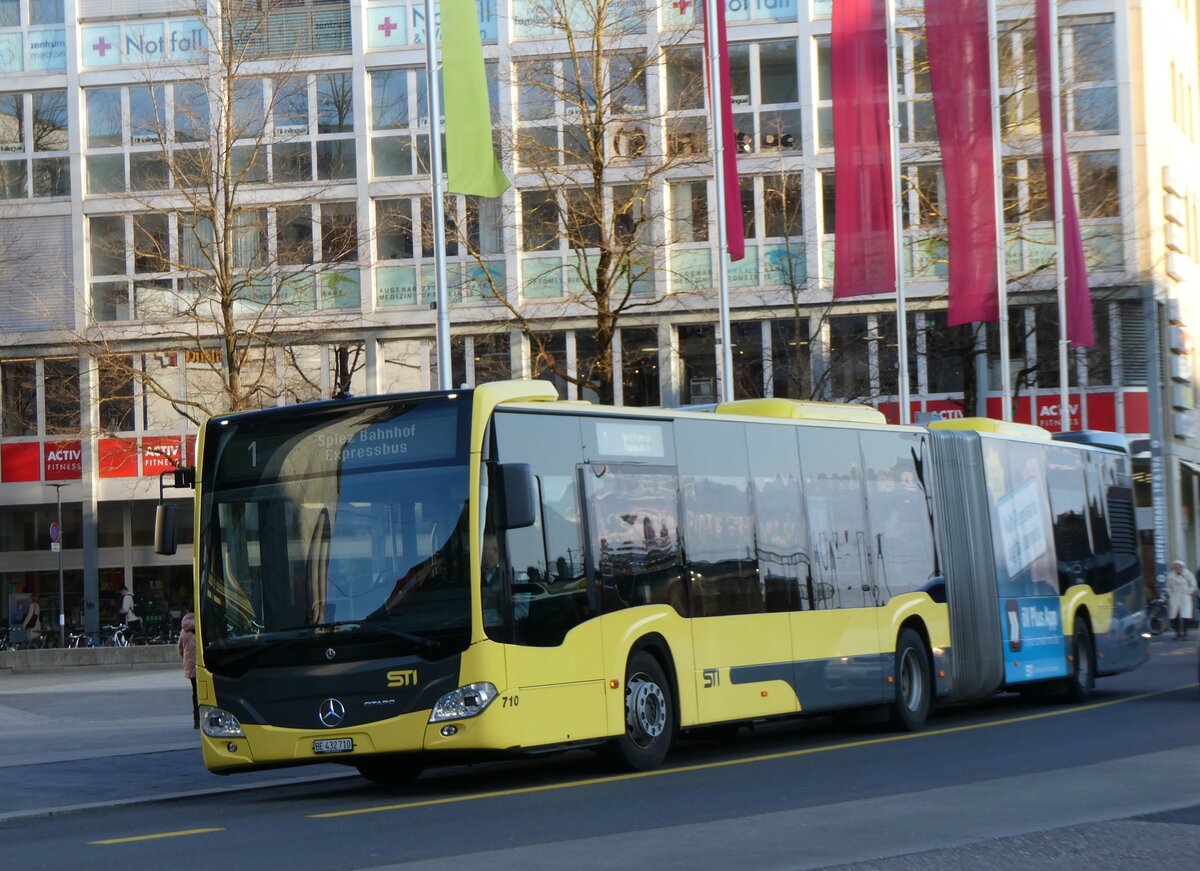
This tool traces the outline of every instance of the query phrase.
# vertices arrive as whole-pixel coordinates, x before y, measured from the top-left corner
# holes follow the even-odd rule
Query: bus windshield
[[[304,649],[338,647],[340,657],[419,654],[434,657],[461,651],[469,642],[470,602],[465,417],[469,404],[438,397],[424,400],[318,408],[306,415],[253,415],[210,423],[202,475],[201,623],[205,662],[214,672],[294,662]]]

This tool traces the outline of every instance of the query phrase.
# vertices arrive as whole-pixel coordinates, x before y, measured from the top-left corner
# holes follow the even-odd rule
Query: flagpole
[[[999,35],[995,0],[988,0],[989,70],[991,94],[991,119],[993,146],[994,190],[996,218],[996,252],[999,344],[1000,348],[1002,419],[1009,422],[1013,419],[1007,295],[1005,218],[1003,195],[1003,184],[1001,102],[999,83],[998,58]]]
[[[1048,0],[1050,89],[1052,136],[1052,155],[1054,226],[1056,257],[1056,286],[1059,320],[1059,344],[1058,355],[1060,374],[1060,426],[1062,433],[1069,430],[1068,346],[1067,327],[1066,272],[1064,250],[1064,196],[1059,53],[1058,48],[1058,17],[1056,0]]]
[[[440,125],[441,91],[436,60],[435,27],[435,0],[424,0],[425,18],[425,38],[428,84],[429,138],[432,179],[432,209],[436,303],[436,331],[439,390],[453,390],[451,365],[449,319],[445,251],[446,243],[445,234],[443,163]]]
[[[911,423],[910,391],[908,365],[907,331],[905,285],[903,271],[903,236],[902,213],[901,168],[899,129],[896,117],[896,97],[897,93],[895,0],[887,0],[886,11],[888,62],[888,114],[890,133],[893,215],[895,235],[894,242],[894,259],[897,305],[898,381],[900,396],[900,424],[907,425]]]
[[[719,271],[719,342],[721,350],[721,401],[730,403],[734,398],[727,259],[728,235],[726,208],[724,153],[725,148],[722,110],[723,102],[719,38],[713,26],[717,20],[719,0],[706,0],[704,26],[708,34],[710,95],[713,136],[713,156],[716,193],[717,235]]]

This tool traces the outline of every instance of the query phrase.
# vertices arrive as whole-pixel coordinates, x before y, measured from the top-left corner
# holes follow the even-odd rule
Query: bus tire
[[[920,634],[910,628],[904,628],[899,635],[895,655],[895,696],[892,704],[890,717],[893,728],[902,731],[918,731],[925,725],[931,705],[932,689],[928,652]]]
[[[413,755],[381,756],[356,764],[359,774],[373,783],[394,785],[412,782],[424,771],[424,763],[420,756]]]
[[[1095,678],[1094,641],[1088,624],[1084,616],[1076,616],[1074,625],[1073,644],[1073,655],[1067,687],[1067,699],[1073,703],[1083,703],[1090,699],[1094,690]]]
[[[633,653],[628,662],[625,682],[624,705],[626,730],[624,734],[610,744],[610,757],[617,766],[625,770],[644,771],[656,768],[663,762],[670,748],[676,729],[676,717],[670,684],[658,660],[643,649]]]

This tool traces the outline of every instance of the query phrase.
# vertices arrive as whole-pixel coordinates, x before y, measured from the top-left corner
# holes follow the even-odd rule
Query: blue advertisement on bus
[[[1067,676],[1067,663],[1058,586],[1056,556],[1043,453],[1039,446],[1012,442],[986,442],[983,447],[987,486],[994,502],[993,536],[1006,684],[1011,684]]]
[[[1057,597],[1003,599],[1001,616],[1005,669],[1005,682],[1010,684],[1066,676],[1066,644],[1062,629],[1060,601]]]

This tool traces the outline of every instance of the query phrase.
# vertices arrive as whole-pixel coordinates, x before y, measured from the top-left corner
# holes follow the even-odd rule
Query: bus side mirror
[[[511,463],[494,466],[490,484],[497,490],[498,503],[502,510],[501,526],[505,529],[516,529],[532,526],[538,519],[537,492],[531,466],[523,463]]]
[[[177,506],[173,504],[160,502],[156,507],[154,539],[154,550],[156,554],[165,555],[175,555],[177,550],[177,525],[176,512]]]

